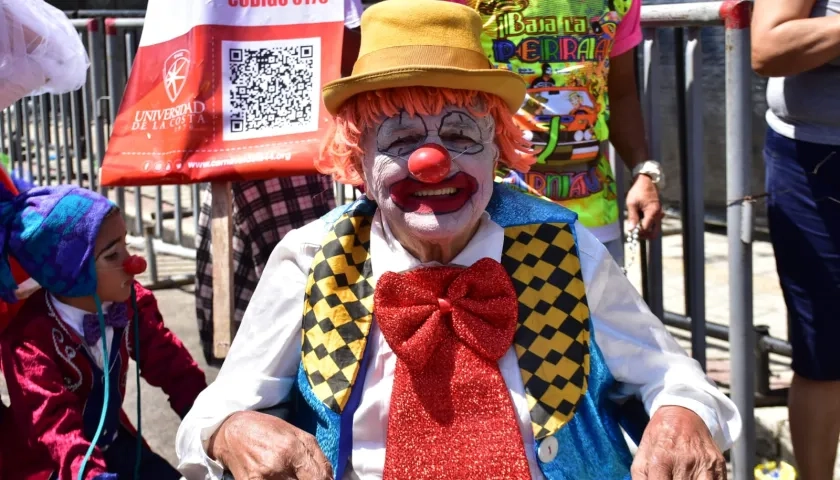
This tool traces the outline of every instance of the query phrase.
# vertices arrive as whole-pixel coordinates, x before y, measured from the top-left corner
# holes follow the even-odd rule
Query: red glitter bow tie
[[[486,479],[530,479],[530,473],[522,439],[508,389],[499,370],[498,361],[511,347],[517,324],[518,304],[516,292],[504,266],[486,257],[468,268],[444,267],[424,268],[401,274],[385,273],[377,283],[374,299],[374,315],[386,340],[398,357],[390,406],[384,474],[385,479],[479,478]]]

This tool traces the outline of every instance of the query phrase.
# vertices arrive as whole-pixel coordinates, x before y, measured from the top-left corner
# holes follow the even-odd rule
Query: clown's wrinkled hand
[[[643,174],[637,176],[627,194],[626,201],[628,220],[631,229],[639,225],[640,238],[649,239],[655,238],[660,232],[661,221],[664,215],[657,187],[651,178]]]
[[[722,454],[716,445],[704,421],[692,411],[677,406],[667,406],[661,408],[655,413],[646,429],[633,463],[631,471],[633,480],[725,480],[727,476],[726,463]]]
[[[232,415],[225,420],[210,439],[206,448],[209,455],[224,464],[236,479],[280,479],[323,480],[332,479],[332,469],[314,437],[278,418],[266,414],[250,411],[243,411]]]

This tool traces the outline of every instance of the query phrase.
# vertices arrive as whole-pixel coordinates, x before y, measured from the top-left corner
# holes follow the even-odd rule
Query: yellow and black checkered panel
[[[351,388],[359,371],[372,321],[374,287],[371,281],[371,263],[369,253],[371,217],[367,215],[352,216],[346,215],[339,219],[324,240],[321,249],[314,258],[307,284],[302,324],[303,328],[302,363],[314,393],[324,404],[337,413],[341,413],[349,398]]]
[[[529,405],[535,438],[539,439],[552,435],[573,418],[576,407],[586,393],[590,364],[589,343],[590,335],[589,312],[577,249],[572,231],[568,223],[527,225],[505,229],[505,237],[502,262],[510,275],[519,297],[519,321],[514,343]]]

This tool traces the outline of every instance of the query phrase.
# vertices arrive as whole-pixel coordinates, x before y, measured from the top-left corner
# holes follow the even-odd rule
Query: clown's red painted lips
[[[477,190],[478,186],[476,180],[471,176],[463,172],[459,172],[455,175],[440,182],[432,184],[422,182],[409,178],[394,183],[390,188],[390,197],[397,206],[404,211],[413,213],[441,215],[458,211],[465,205]]]

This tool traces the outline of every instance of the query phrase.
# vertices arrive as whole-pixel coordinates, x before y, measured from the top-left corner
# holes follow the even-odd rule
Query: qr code
[[[320,100],[321,43],[320,38],[262,41],[222,41],[224,140],[243,140],[317,131]]]

